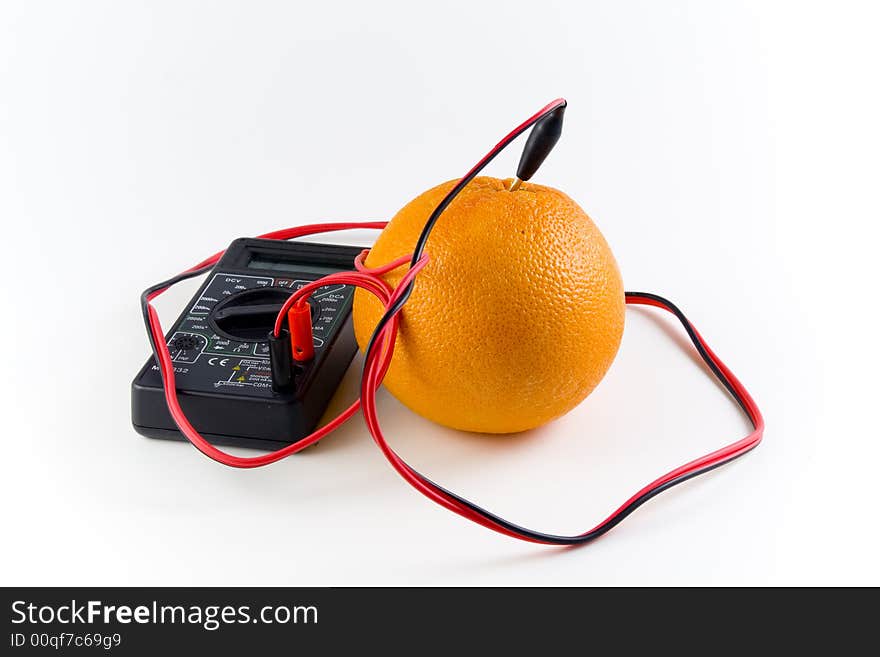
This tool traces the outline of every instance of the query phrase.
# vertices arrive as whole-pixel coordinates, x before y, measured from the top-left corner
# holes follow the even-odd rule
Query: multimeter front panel
[[[313,430],[356,351],[351,324],[352,286],[330,285],[318,289],[310,298],[315,356],[311,361],[296,364],[292,390],[280,393],[272,388],[268,336],[281,306],[290,294],[307,283],[331,273],[353,269],[353,262],[361,248],[255,239],[239,239],[231,244],[167,336],[181,406],[196,428],[213,443],[273,449],[306,436]],[[132,394],[132,415],[135,428],[145,436],[182,439],[167,410],[159,372],[152,357],[134,380]]]

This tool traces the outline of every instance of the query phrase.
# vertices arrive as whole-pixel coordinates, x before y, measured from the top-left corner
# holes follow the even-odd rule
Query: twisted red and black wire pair
[[[438,485],[412,468],[390,447],[381,429],[376,408],[376,393],[391,362],[400,315],[416,284],[418,273],[426,264],[425,248],[432,229],[446,208],[469,182],[500,152],[518,136],[553,112],[565,106],[565,101],[558,98],[510,132],[456,184],[427,220],[410,260],[410,268],[396,288],[391,288],[380,275],[405,263],[402,259],[372,271],[359,264],[357,272],[342,272],[322,278],[292,294],[278,316],[275,329],[277,335],[287,309],[295,302],[304,300],[316,288],[333,282],[361,287],[377,297],[386,308],[366,348],[360,397],[336,418],[306,437],[279,450],[253,457],[239,457],[223,452],[205,440],[186,418],[177,398],[173,366],[160,323],[151,301],[174,283],[208,272],[223,254],[218,253],[179,275],[145,290],[141,299],[143,313],[154,356],[159,367],[168,408],[181,433],[208,457],[229,466],[245,468],[267,465],[299,451],[323,438],[361,409],[372,437],[391,465],[411,486],[430,499],[456,513],[496,532],[530,542],[557,545],[573,545],[587,543],[609,531],[637,508],[663,491],[733,461],[757,446],[763,437],[764,422],[756,403],[741,383],[711,349],[681,311],[671,302],[655,294],[639,292],[626,292],[626,304],[655,306],[672,313],[681,323],[704,362],[737,402],[752,424],[753,430],[749,435],[722,448],[693,460],[659,477],[638,491],[601,522],[586,532],[569,537],[535,531],[515,524]],[[259,236],[265,239],[290,239],[311,234],[355,228],[385,228],[385,221],[319,224],[281,230]]]

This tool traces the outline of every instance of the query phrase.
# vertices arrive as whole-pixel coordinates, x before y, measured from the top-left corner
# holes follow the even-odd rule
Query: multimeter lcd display
[[[339,268],[316,265],[307,265],[300,262],[282,261],[284,260],[274,259],[267,255],[254,254],[247,263],[247,268],[252,269],[258,269],[268,271],[275,271],[292,272],[314,274],[322,276],[339,272]]]

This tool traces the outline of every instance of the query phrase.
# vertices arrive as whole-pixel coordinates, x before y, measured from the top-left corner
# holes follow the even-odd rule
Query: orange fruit
[[[413,411],[440,424],[460,430],[493,433],[521,432],[562,416],[582,401],[598,384],[615,357],[623,332],[625,308],[624,290],[617,264],[602,234],[578,204],[559,190],[526,182],[515,192],[508,191],[509,181],[479,176],[459,194],[439,219],[425,246],[431,260],[417,277],[412,295],[403,310],[394,356],[385,383],[392,394]],[[449,181],[425,192],[400,209],[380,235],[364,263],[374,268],[411,253],[427,218],[456,181]],[[357,341],[363,351],[384,309],[371,294],[358,289],[354,302],[354,325]],[[384,276],[394,286],[406,270],[403,266]]]

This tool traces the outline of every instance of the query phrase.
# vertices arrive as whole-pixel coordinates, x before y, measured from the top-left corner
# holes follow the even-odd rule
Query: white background
[[[0,220],[3,226],[2,341],[2,443],[0,584],[279,584],[880,584],[876,475],[878,462],[876,313],[878,193],[880,169],[878,12],[874,3],[656,2],[505,2],[382,3],[74,3],[7,2],[0,8]],[[149,352],[137,302],[139,292],[242,236],[313,221],[386,218],[426,187],[460,175],[511,127],[559,94],[569,98],[564,137],[534,181],[564,189],[594,217],[616,253],[628,289],[652,290],[676,300],[752,392],[767,416],[766,442],[748,457],[653,500],[598,543],[576,551],[534,546],[490,533],[435,506],[408,488],[386,464],[358,418],[313,450],[265,469],[241,472],[216,465],[186,444],[142,439],[129,426],[129,384]],[[679,329],[655,312],[629,311],[621,353],[598,390],[569,416],[530,434],[491,438],[445,431],[411,414],[383,393],[379,411],[394,446],[422,472],[522,524],[554,532],[583,532],[660,472],[744,435],[749,427],[692,357]],[[187,284],[158,304],[167,327],[196,288]],[[519,143],[490,167],[489,174],[511,176],[519,155]],[[352,368],[331,408],[337,411],[355,395],[357,368]],[[342,239],[366,245],[374,237],[365,231]]]

